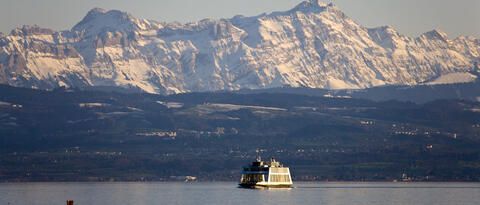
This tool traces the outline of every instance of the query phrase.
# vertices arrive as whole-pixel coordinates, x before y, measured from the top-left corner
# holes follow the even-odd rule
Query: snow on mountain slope
[[[351,88],[364,88],[388,84],[418,84],[434,77],[450,73],[471,71],[473,62],[480,60],[480,40],[470,37],[460,37],[451,41],[443,32],[435,30],[426,33],[415,39],[399,34],[393,27],[365,28],[348,17],[335,6],[314,0],[308,0],[290,10],[250,17],[236,16],[230,19],[211,20],[207,19],[186,24],[164,23],[136,18],[124,12],[92,9],[84,19],[69,31],[56,32],[38,27],[27,26],[0,37],[0,83],[26,87],[49,89],[61,86],[72,87],[95,86],[118,86],[134,88],[153,93],[178,93],[183,92],[266,88],[283,86],[340,89]]]
[[[478,78],[477,76],[467,72],[459,72],[457,73],[451,73],[443,75],[433,80],[426,83],[424,83],[428,85],[447,84],[466,83],[473,82]]]

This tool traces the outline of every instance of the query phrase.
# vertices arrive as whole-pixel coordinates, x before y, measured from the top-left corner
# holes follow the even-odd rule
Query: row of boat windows
[[[241,179],[241,183],[253,183],[265,181],[268,181],[268,175],[258,174],[244,174]],[[281,175],[271,174],[270,177],[270,182],[290,182],[290,176],[288,175],[283,174]]]
[[[290,182],[290,176],[288,175],[270,175],[270,182]]]
[[[242,183],[254,183],[264,181],[265,178],[267,178],[263,176],[265,175],[259,174],[244,174],[246,175],[242,175],[241,182]]]
[[[289,173],[289,169],[287,168],[270,168],[270,173]]]

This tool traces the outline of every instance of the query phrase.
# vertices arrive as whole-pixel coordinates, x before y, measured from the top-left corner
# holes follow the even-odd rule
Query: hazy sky
[[[57,30],[69,29],[81,20],[90,9],[97,7],[127,11],[137,17],[169,22],[174,21],[187,22],[207,18],[229,18],[238,14],[249,16],[267,12],[287,10],[298,4],[302,0],[0,0],[0,31],[6,33],[12,29],[25,24],[31,25],[35,24]],[[348,15],[361,24],[370,27],[386,25],[391,25],[404,34],[412,36],[417,36],[422,33],[436,28],[447,32],[451,38],[460,35],[472,35],[480,38],[480,0],[325,0],[325,2],[332,2],[340,8]]]

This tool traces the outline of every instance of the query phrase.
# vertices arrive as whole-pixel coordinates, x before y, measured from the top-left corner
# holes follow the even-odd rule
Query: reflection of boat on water
[[[289,168],[284,166],[273,158],[268,162],[262,161],[258,154],[257,150],[257,156],[256,161],[252,162],[250,165],[243,167],[242,174],[239,186],[243,188],[291,188],[293,184],[292,182]]]

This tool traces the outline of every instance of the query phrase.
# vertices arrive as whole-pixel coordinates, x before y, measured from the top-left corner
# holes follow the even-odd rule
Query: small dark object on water
[[[74,205],[74,201],[72,200],[67,200],[66,203],[68,205]]]

